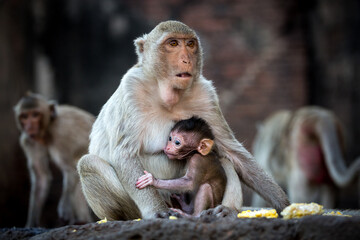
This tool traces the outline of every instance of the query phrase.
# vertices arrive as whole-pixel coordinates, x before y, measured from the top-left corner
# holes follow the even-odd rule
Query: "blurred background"
[[[217,89],[224,115],[238,139],[250,150],[256,131],[257,124],[274,111],[282,109],[294,110],[305,105],[319,105],[334,111],[345,127],[346,157],[348,165],[360,152],[357,141],[360,137],[360,30],[360,1],[356,0],[290,0],[209,0],[205,1],[183,0],[154,0],[148,1],[131,0],[0,0],[0,200],[0,227],[25,226],[30,186],[25,157],[18,143],[19,132],[16,128],[12,108],[28,89],[64,104],[75,105],[97,115],[102,106],[116,89],[122,76],[136,61],[133,40],[150,30],[161,21],[173,19],[181,21],[193,28],[199,35],[204,49],[204,76],[213,81]],[[54,177],[51,193],[46,205],[44,221],[48,227],[56,225],[56,207],[61,189],[61,177],[56,169],[52,166]],[[337,208],[359,208],[357,185],[352,185],[340,191],[336,204]],[[249,203],[249,195],[245,195],[245,205]]]

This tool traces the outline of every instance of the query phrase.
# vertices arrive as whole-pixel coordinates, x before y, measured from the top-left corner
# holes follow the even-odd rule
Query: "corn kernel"
[[[98,224],[106,223],[107,222],[107,218],[106,217],[102,220],[97,221]]]
[[[277,218],[278,216],[278,215],[275,209],[263,209],[259,210],[255,210],[253,211],[249,210],[243,211],[236,216],[239,218],[258,218],[262,217],[271,218]]]
[[[281,213],[284,219],[299,218],[310,215],[315,215],[322,214],[323,212],[323,206],[315,203],[305,204],[307,203],[293,203],[284,209]]]
[[[333,211],[331,212],[325,213],[322,215],[329,216],[336,216],[349,217],[353,217],[350,215],[343,214],[339,211],[335,212]]]

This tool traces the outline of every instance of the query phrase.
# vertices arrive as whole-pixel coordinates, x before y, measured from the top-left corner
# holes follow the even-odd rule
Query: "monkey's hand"
[[[150,185],[154,185],[154,184],[156,180],[156,178],[154,178],[152,174],[146,171],[144,171],[145,175],[143,175],[138,179],[136,183],[136,187],[139,189],[141,189],[145,188],[145,187]]]
[[[228,207],[221,205],[219,205],[219,206],[205,210],[201,212],[200,217],[212,216],[219,217],[225,217],[236,218],[238,213],[237,211]]]

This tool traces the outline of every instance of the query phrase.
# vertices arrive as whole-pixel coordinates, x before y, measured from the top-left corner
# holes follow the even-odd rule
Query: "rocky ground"
[[[52,239],[76,239],[81,240],[100,239],[104,240],[117,239],[169,239],[173,240],[178,239],[280,239],[284,240],[291,239],[345,239],[349,240],[354,239],[360,239],[360,216],[349,217],[325,216],[310,216],[299,219],[284,220],[280,218],[276,219],[270,219],[262,218],[252,219],[216,218],[212,216],[206,216],[196,219],[158,219],[135,221],[115,221],[99,224],[95,222],[83,225],[70,225],[58,228],[51,229],[33,228],[9,228],[0,230],[0,239],[29,239],[33,240]]]

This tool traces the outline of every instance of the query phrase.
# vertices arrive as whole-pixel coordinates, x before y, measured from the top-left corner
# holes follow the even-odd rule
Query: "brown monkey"
[[[342,131],[339,121],[331,111],[318,107],[303,107],[294,112],[288,111],[281,111],[277,112],[266,119],[262,127],[260,128],[254,141],[253,150],[254,156],[267,171],[272,174],[277,182],[288,191],[291,202],[319,202],[327,208],[334,208],[335,186],[343,187],[349,184],[360,173],[360,160],[355,161],[348,169],[344,160]],[[258,196],[254,194],[253,205],[258,207],[265,206],[265,202]]]
[[[168,158],[174,160],[187,160],[187,166],[186,174],[181,178],[169,180],[163,180],[154,178],[151,173],[144,171],[145,175],[141,176],[136,183],[137,188],[142,189],[148,185],[152,185],[157,188],[172,190],[183,192],[192,192],[194,195],[194,203],[193,216],[199,216],[202,211],[209,208],[213,208],[221,203],[225,191],[226,183],[226,176],[217,155],[213,150],[214,138],[210,128],[203,119],[193,117],[189,119],[177,122],[171,131],[164,151]],[[183,215],[188,217],[191,216],[178,209],[172,209]]]
[[[49,158],[55,163],[62,173],[63,179],[63,186],[61,198],[58,205],[58,213],[60,218],[66,223],[70,224],[79,223],[83,223],[91,221],[90,210],[82,193],[78,175],[76,171],[76,165],[81,156],[87,152],[89,141],[89,135],[94,119],[92,115],[80,109],[70,106],[59,105],[58,107],[54,102],[45,100],[42,96],[33,93],[29,93],[20,100],[14,108],[16,122],[18,127],[21,132],[20,141],[21,146],[24,151],[27,158],[28,167],[31,179],[31,189],[27,221],[25,226],[30,227],[39,226],[42,209],[48,193],[52,176],[49,167]]]
[[[215,139],[215,144],[219,151],[220,159],[228,180],[222,204],[214,213],[218,210],[227,209],[240,210],[242,203],[242,192],[239,178],[246,184],[261,194],[277,209],[281,209],[289,204],[287,197],[280,187],[258,165],[251,155],[236,139],[224,118],[220,109],[217,95],[213,83],[202,76],[202,50],[199,39],[195,32],[183,23],[175,21],[167,21],[159,24],[149,33],[135,40],[138,57],[138,63],[125,74],[118,88],[103,107],[94,124],[90,137],[89,155],[85,155],[79,162],[78,169],[84,192],[90,206],[99,218],[117,219],[150,218],[169,210],[164,200],[168,200],[167,191],[159,191],[151,187],[140,190],[134,184],[147,168],[156,178],[165,179],[179,178],[185,174],[185,161],[173,161],[167,158],[163,151],[168,134],[176,121],[196,116],[205,120],[212,128]]]

